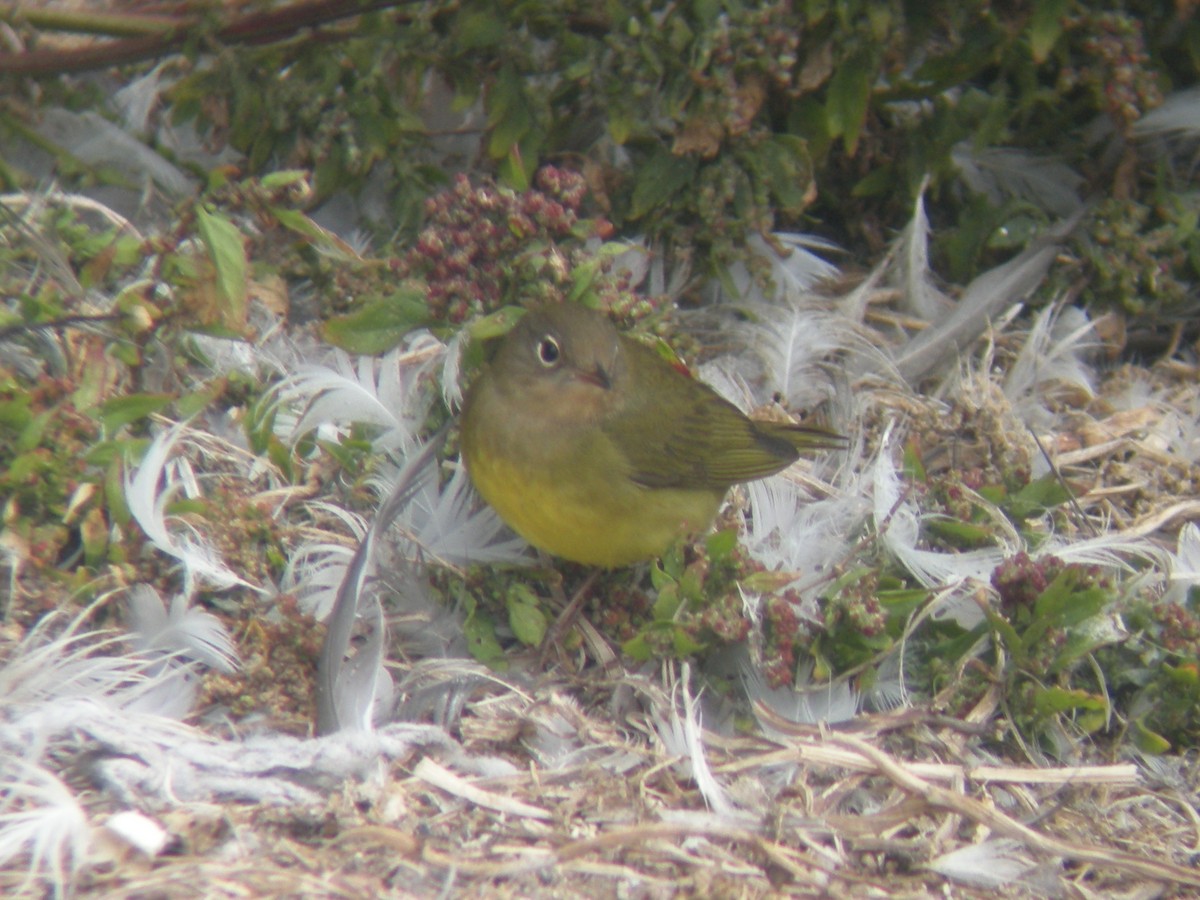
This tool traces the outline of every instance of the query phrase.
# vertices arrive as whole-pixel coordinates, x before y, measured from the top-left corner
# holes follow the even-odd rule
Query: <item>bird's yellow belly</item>
[[[661,555],[678,537],[707,528],[717,511],[723,495],[712,490],[646,489],[622,477],[594,484],[577,470],[564,477],[546,467],[520,467],[486,454],[467,460],[473,482],[485,499],[516,532],[536,547],[563,558],[585,564],[612,567],[627,565]]]

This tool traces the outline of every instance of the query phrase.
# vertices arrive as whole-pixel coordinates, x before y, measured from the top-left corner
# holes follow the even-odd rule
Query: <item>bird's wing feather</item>
[[[704,384],[672,371],[668,390],[659,384],[650,399],[648,392],[633,396],[603,426],[628,462],[630,479],[644,487],[724,490],[735,483],[764,477],[783,469],[798,456],[792,442],[758,426]]]

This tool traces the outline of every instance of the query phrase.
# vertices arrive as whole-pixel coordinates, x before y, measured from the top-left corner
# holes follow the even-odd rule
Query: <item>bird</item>
[[[505,336],[495,339],[477,376],[467,389],[460,418],[460,456],[477,491],[510,527],[535,547],[567,561],[616,569],[658,557],[682,536],[703,532],[711,525],[730,486],[767,477],[789,466],[805,450],[842,447],[844,438],[813,426],[754,420],[647,344],[619,331],[608,315],[578,303],[566,301],[531,306]]]

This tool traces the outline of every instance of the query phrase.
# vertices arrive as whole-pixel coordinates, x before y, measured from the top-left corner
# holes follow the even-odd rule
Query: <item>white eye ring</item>
[[[561,358],[561,352],[559,343],[552,335],[545,335],[539,341],[536,347],[536,352],[538,360],[545,368],[554,368],[559,362]]]

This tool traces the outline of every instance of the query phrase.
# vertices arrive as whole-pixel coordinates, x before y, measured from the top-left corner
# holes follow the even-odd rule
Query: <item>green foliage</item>
[[[208,253],[210,261],[215,271],[215,284],[220,301],[221,313],[221,324],[234,331],[244,326],[246,318],[247,260],[242,236],[235,225],[219,212],[201,205],[196,208],[196,218],[199,235]]]
[[[380,15],[363,16],[355,34],[332,45],[323,41],[300,41],[222,51],[212,65],[200,67],[176,84],[169,95],[175,121],[195,121],[215,139],[246,153],[251,171],[298,167],[314,172],[317,195],[321,199],[340,189],[361,187],[375,163],[386,162],[397,175],[391,205],[404,222],[416,224],[422,199],[439,176],[419,159],[427,140],[416,114],[421,66],[437,43],[431,33],[436,4],[413,7],[416,14],[402,22]]]
[[[1080,665],[1085,658],[1118,639],[1104,618],[1117,606],[1116,586],[1112,578],[1091,567],[1065,564],[1051,555],[1035,561],[1022,552],[1007,561],[993,574],[993,585],[1001,598],[999,607],[985,610],[993,640],[1006,652],[1003,677],[1015,725],[1037,736],[1050,719],[1067,714],[1084,733],[1096,732],[1107,724],[1112,711],[1106,686],[1091,683],[1093,668]]]
[[[1154,752],[1195,747],[1200,738],[1200,601],[1193,589],[1192,595],[1179,603],[1170,599],[1153,601],[1139,600],[1132,603],[1124,618],[1129,635],[1124,642],[1105,648],[1097,654],[1098,668],[1106,674],[1115,704],[1129,717],[1133,740],[1145,751]]]
[[[906,466],[924,491],[925,507],[932,515],[925,521],[925,528],[931,540],[942,546],[963,550],[997,545],[1002,539],[1004,530],[1012,526],[1034,541],[1039,539],[1038,532],[1029,529],[1029,522],[1070,501],[1071,491],[1054,472],[1030,481],[1024,468],[1008,472],[1006,477],[991,479],[993,473],[948,471],[931,478],[927,475],[914,447],[910,447],[906,459]]]
[[[1088,299],[1098,305],[1117,308],[1133,314],[1151,313],[1167,317],[1189,308],[1194,295],[1194,285],[1200,274],[1200,205],[1194,192],[1182,193],[1170,190],[1158,190],[1152,205],[1133,199],[1108,198],[1096,205],[1089,230],[1075,242],[1093,275],[1088,282]]]
[[[513,582],[509,587],[507,598],[508,621],[513,633],[518,640],[529,646],[540,646],[545,636],[549,623],[548,618],[542,610],[537,597],[529,587],[520,582]]]
[[[330,342],[352,352],[366,355],[382,353],[396,346],[406,333],[431,323],[425,292],[418,287],[403,285],[390,295],[371,299],[353,313],[328,320],[325,325],[324,336]]]
[[[431,195],[478,154],[479,177],[496,176],[507,189],[526,192],[548,162],[586,175],[597,206],[618,230],[698,250],[694,259],[718,276],[751,234],[773,229],[815,229],[860,254],[907,217],[913,197],[927,175],[939,270],[961,282],[1032,236],[1051,216],[1034,196],[964,191],[954,152],[1012,148],[1054,156],[1086,175],[1100,192],[1121,198],[1080,231],[1093,300],[1110,304],[1173,304],[1196,266],[1189,220],[1196,209],[1165,160],[1152,165],[1108,164],[1083,135],[1101,117],[1119,137],[1170,88],[1197,80],[1200,24],[1145,0],[1101,10],[1069,0],[1027,5],[879,0],[820,3],[701,0],[665,6],[643,0],[615,0],[598,7],[571,0],[502,4],[429,0],[347,20],[318,39],[298,38],[260,46],[221,48],[173,84],[168,99],[174,120],[195,122],[213,143],[241,150],[252,173],[290,166],[314,173],[316,203],[343,189],[386,201],[377,236],[415,242]],[[474,109],[481,131],[453,144],[441,106],[454,113]],[[227,302],[236,304],[235,256],[216,260]],[[212,49],[212,35],[201,35],[191,49]],[[77,161],[63,160],[77,171],[104,178]],[[37,137],[12,116],[8,127]]]
[[[586,191],[582,177],[547,165],[537,173],[537,187],[518,192],[486,180],[475,185],[465,176],[457,177],[452,187],[427,200],[427,220],[414,245],[401,257],[391,263],[368,291],[359,290],[356,309],[325,324],[325,338],[355,352],[376,353],[394,346],[404,333],[423,326],[448,335],[456,324],[499,313],[493,324],[511,324],[512,312],[529,303],[566,300],[613,307],[629,301],[607,269],[613,248],[585,248],[585,240],[606,233],[610,227],[603,219],[584,219],[578,214]],[[472,338],[487,338],[473,327]]]
[[[687,248],[704,274],[719,274],[751,235],[773,229],[817,229],[865,260],[908,212],[926,176],[938,269],[958,281],[1025,241],[1053,216],[1027,195],[964,190],[952,151],[1010,147],[1059,155],[1111,199],[1096,206],[1076,245],[1091,301],[1130,310],[1184,309],[1200,269],[1196,200],[1164,161],[1152,161],[1129,136],[1132,124],[1168,87],[1197,80],[1200,26],[1138,0],[1116,10],[1093,10],[1070,0],[1025,4],[692,0],[668,6],[639,0],[497,4],[429,1],[347,22],[337,33],[254,47],[214,47],[169,92],[170,115],[245,153],[250,178],[213,171],[204,197],[182,204],[163,235],[147,241],[67,206],[49,207],[34,225],[54,250],[48,257],[21,241],[0,241],[0,268],[26,273],[0,324],[27,329],[14,339],[43,367],[36,377],[0,368],[0,485],[7,531],[46,572],[75,551],[91,571],[131,558],[121,461],[143,448],[147,421],[160,411],[181,417],[218,398],[243,411],[249,444],[293,481],[313,475],[303,461],[312,439],[293,452],[274,435],[274,411],[245,383],[190,389],[196,332],[251,337],[248,304],[278,280],[313,284],[326,337],[357,352],[379,352],[416,326],[450,330],[470,320],[470,355],[530,301],[570,299],[635,316],[641,310],[606,265],[612,248],[593,246],[620,231]],[[762,597],[761,658],[769,685],[789,685],[809,663],[816,679],[862,674],[903,639],[932,688],[979,687],[963,670],[986,636],[997,649],[994,672],[1021,729],[1037,736],[1064,717],[1088,734],[1120,720],[1145,749],[1192,746],[1200,735],[1196,605],[1134,602],[1091,569],[1017,555],[996,574],[999,601],[976,632],[931,619],[904,629],[929,596],[870,558],[833,574],[812,621],[802,621],[790,573],[765,573],[744,558],[728,530],[667,554],[642,586],[611,578],[589,612],[636,659],[704,657],[749,640],[743,591]],[[905,459],[935,547],[954,551],[997,546],[1013,530],[1034,542],[1033,520],[1057,514],[1071,490],[1050,476],[1037,481],[992,442],[978,467],[930,476],[915,443]],[[471,653],[490,666],[505,665],[505,641],[532,647],[544,641],[551,619],[542,591],[506,583],[447,590],[465,608]],[[340,190],[371,191],[388,184],[379,258],[364,258],[304,213]],[[453,110],[478,108],[477,171],[451,178],[459,162],[427,122],[428,84],[444,81]],[[373,457],[364,433],[353,433],[318,457],[360,491]],[[1082,141],[1084,126],[1100,116],[1124,142],[1119,166]],[[955,439],[990,435],[977,410],[953,409]],[[61,154],[60,176],[94,182],[116,177]],[[93,289],[117,296],[111,313],[91,317],[84,300]],[[260,525],[270,564],[282,563],[266,525]],[[215,504],[179,508],[214,516]]]
[[[999,684],[1012,723],[1026,738],[1037,740],[1061,733],[1058,724],[1068,719],[1076,730],[1087,735],[1125,727],[1141,748],[1157,752],[1194,742],[1200,718],[1200,700],[1189,679],[1200,650],[1200,620],[1191,604],[1146,601],[1126,596],[1115,575],[1090,566],[1065,563],[1050,554],[1035,559],[1021,551],[1005,561],[993,574],[992,585],[999,601],[985,607],[985,623],[968,632],[951,621],[927,621],[907,638],[913,664],[910,670],[953,705],[974,703],[980,693]],[[926,510],[938,514],[925,522],[930,540],[954,550],[997,546],[1003,533],[1017,528],[1033,544],[1039,535],[1031,526],[1070,499],[1071,489],[1053,474],[1029,481],[1020,465],[1010,467],[1007,478],[986,470],[929,475],[915,442],[906,447],[905,466]],[[993,669],[984,677],[975,657],[988,648]],[[977,422],[981,432],[991,427]]]
[[[507,668],[507,662],[502,648],[495,636],[495,626],[490,616],[479,608],[474,600],[468,597],[466,603],[467,616],[464,622],[464,635],[467,639],[469,651],[476,659],[494,669],[501,671]]]
[[[305,186],[293,173],[281,173],[266,181],[228,184],[180,210],[178,220],[159,237],[143,240],[92,215],[88,206],[50,203],[21,223],[7,222],[0,245],[0,267],[26,292],[13,295],[4,319],[12,355],[0,369],[0,497],[4,497],[4,529],[30,563],[50,573],[70,559],[71,590],[81,590],[136,555],[130,542],[139,541],[124,495],[123,472],[144,450],[150,419],[160,413],[184,420],[245,388],[225,379],[198,378],[189,368],[199,357],[192,336],[205,331],[237,336],[247,333],[247,298],[257,287],[250,259],[281,235],[294,244],[296,232],[271,218],[270,210],[287,210]],[[288,472],[292,456],[258,421],[257,439]],[[89,292],[105,292],[114,299],[107,312],[95,314]],[[259,549],[269,555],[273,539],[266,531]],[[253,229],[246,226],[248,209],[256,215]],[[138,389],[146,384],[163,386],[160,390]],[[250,510],[238,522],[254,519]]]
[[[623,649],[631,658],[642,660],[664,656],[686,659],[726,644],[744,641],[751,628],[744,614],[739,585],[756,566],[744,558],[737,548],[735,531],[719,531],[699,543],[674,545],[649,571],[655,596],[648,616],[639,616],[634,622],[636,633],[623,642]]]

